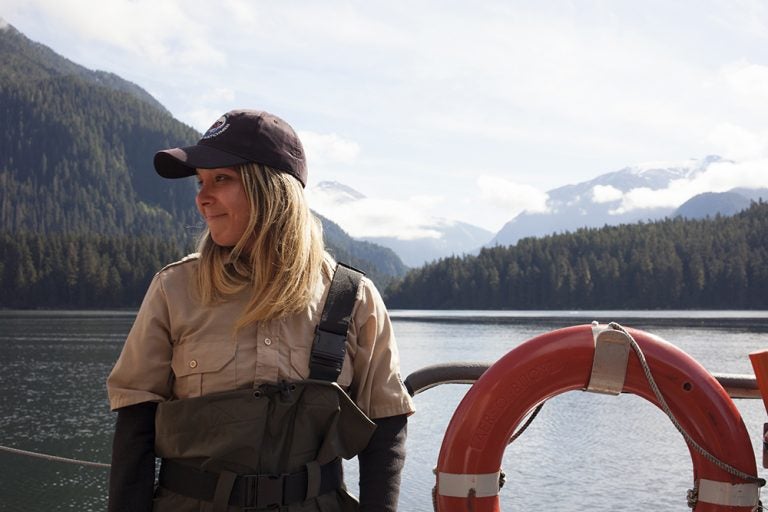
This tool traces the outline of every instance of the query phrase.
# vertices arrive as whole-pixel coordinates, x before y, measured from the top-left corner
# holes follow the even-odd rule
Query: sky
[[[268,110],[287,120],[299,133],[308,155],[310,204],[323,213],[313,188],[321,181],[336,181],[357,190],[368,198],[340,224],[353,235],[415,236],[435,218],[460,220],[495,232],[522,211],[545,211],[548,189],[585,181],[625,167],[658,162],[690,162],[715,154],[734,161],[719,167],[707,183],[676,183],[677,190],[635,192],[628,205],[641,208],[648,202],[684,202],[686,191],[768,183],[768,2],[747,0],[466,1],[442,0],[377,1],[117,0],[0,0],[0,17],[32,39],[85,67],[113,72],[149,91],[179,120],[203,132],[224,112],[238,107]],[[615,191],[597,190],[601,198]]]

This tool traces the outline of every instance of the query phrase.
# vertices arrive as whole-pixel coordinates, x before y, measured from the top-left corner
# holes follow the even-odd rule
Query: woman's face
[[[226,247],[232,247],[241,239],[247,228],[250,216],[250,206],[244,188],[240,172],[231,168],[218,168],[214,169],[197,169],[197,177],[199,189],[196,198],[196,205],[206,222],[213,240],[218,245]]]

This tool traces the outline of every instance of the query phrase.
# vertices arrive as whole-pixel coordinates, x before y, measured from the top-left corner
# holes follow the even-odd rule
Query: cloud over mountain
[[[495,237],[491,244],[509,245],[526,236],[541,236],[557,232],[572,231],[582,227],[597,227],[607,224],[629,223],[660,218],[674,213],[677,208],[695,196],[706,193],[723,193],[737,188],[750,189],[760,189],[768,185],[768,159],[764,158],[740,162],[729,160],[714,155],[699,159],[693,159],[677,162],[652,162],[626,167],[621,170],[601,175],[592,180],[548,191],[547,210],[525,211],[508,222]]]
[[[353,237],[372,242],[391,248],[408,266],[418,266],[428,261],[455,254],[462,254],[476,250],[492,237],[492,233],[476,226],[454,220],[435,218],[426,213],[428,204],[435,198],[415,195],[396,200],[370,198],[341,183],[325,181],[307,189],[307,196],[312,209],[337,223]]]

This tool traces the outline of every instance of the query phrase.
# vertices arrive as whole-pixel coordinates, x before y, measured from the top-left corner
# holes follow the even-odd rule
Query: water
[[[684,495],[692,483],[692,466],[686,444],[662,412],[633,395],[607,396],[572,391],[549,400],[529,429],[506,450],[503,464],[508,480],[500,495],[503,510],[551,509],[581,511],[608,510],[688,510]],[[0,445],[92,461],[108,462],[114,417],[108,410],[104,382],[133,320],[133,312],[0,312]],[[493,361],[527,339],[560,327],[584,323],[613,320],[657,334],[688,352],[713,373],[751,373],[748,352],[768,348],[768,312],[432,312],[392,311],[400,347],[403,375],[440,361]],[[93,511],[105,509],[107,470],[46,461],[0,452],[0,511],[60,510]],[[430,389],[416,396],[417,413],[409,421],[408,458],[404,472],[400,509],[406,512],[431,510],[433,474],[444,430],[452,413],[469,386],[455,384]],[[736,401],[750,433],[760,467],[760,434],[767,415],[760,399]],[[349,483],[356,481],[355,463],[346,464]]]

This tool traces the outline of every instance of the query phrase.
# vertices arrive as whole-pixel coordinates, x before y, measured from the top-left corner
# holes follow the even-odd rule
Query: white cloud
[[[682,182],[682,186],[678,183],[678,186],[672,185],[666,189],[656,190],[646,187],[636,188],[624,193],[620,206],[608,213],[613,214],[620,214],[639,209],[646,209],[666,207],[677,207],[693,195],[688,186],[686,186],[691,184],[685,180],[676,180]]]
[[[622,191],[610,185],[596,185],[592,190],[592,201],[595,203],[605,203],[615,201],[621,199],[623,195]]]
[[[736,3],[728,2],[722,3],[723,9],[706,9],[708,17],[723,27],[729,32],[734,32],[756,38],[764,41],[768,39],[768,7],[763,0],[740,0]]]
[[[709,191],[714,192],[726,191],[736,187],[755,188],[768,187],[768,157],[742,162],[720,162],[712,164],[702,173],[692,180],[696,185],[697,193]]]
[[[719,162],[709,165],[706,170],[688,179],[672,180],[666,188],[655,190],[645,187],[630,190],[623,195],[621,205],[610,213],[619,214],[638,209],[659,208],[676,208],[695,195],[707,192],[724,192],[738,187],[749,188],[763,188],[768,187],[768,157],[739,163],[727,162]]]
[[[184,113],[181,117],[191,124],[194,128],[203,133],[222,115],[226,112],[232,109],[235,102],[236,93],[233,89],[226,87],[219,87],[211,90],[206,90],[190,99],[188,103],[197,107]]]
[[[438,223],[431,217],[424,207],[424,196],[416,196],[400,200],[365,198],[340,204],[333,200],[332,195],[325,194],[317,188],[306,189],[308,202],[313,210],[339,224],[347,233],[356,238],[369,237],[392,237],[403,240],[423,238],[438,238],[441,234],[430,227]],[[429,198],[430,202],[440,202],[440,198]]]
[[[106,50],[99,45],[105,45],[115,50],[119,56],[119,62],[124,66],[134,65],[144,67],[152,65],[171,75],[186,67],[196,67],[209,70],[211,66],[220,67],[226,62],[225,54],[215,47],[216,36],[209,31],[206,16],[179,2],[158,2],[153,0],[110,1],[90,0],[34,0],[19,4],[30,12],[37,12],[49,29],[70,34],[92,49]],[[107,67],[115,68],[114,62]]]
[[[768,106],[768,66],[751,63],[741,59],[739,62],[725,66],[722,71],[723,76],[726,82],[734,92],[746,97],[749,101],[756,101],[760,103],[764,106]]]
[[[410,196],[409,202],[420,205],[423,208],[433,208],[445,204],[446,198],[442,196],[434,195],[420,194]],[[447,220],[448,224],[452,224],[452,221],[448,221]]]
[[[731,159],[740,160],[753,159],[759,157],[768,156],[768,131],[754,131],[729,123],[723,123],[714,127],[707,138],[715,153],[719,154]]]
[[[506,212],[510,219],[524,211],[531,213],[542,213],[548,210],[547,204],[548,194],[530,185],[516,183],[505,178],[491,175],[480,175],[476,182],[480,196],[479,200],[487,202],[491,205]]]
[[[299,131],[298,134],[304,147],[309,165],[313,166],[317,165],[324,166],[335,163],[351,164],[358,158],[361,150],[359,144],[351,140],[342,137],[334,133],[326,134],[322,134],[309,131]]]
[[[190,125],[201,133],[204,133],[224,112],[220,110],[215,110],[208,108],[199,108],[186,113],[184,117]]]
[[[9,24],[8,23],[4,18],[0,17],[0,30],[6,30],[9,28]]]
[[[202,94],[198,95],[196,99],[201,102],[207,103],[210,102],[219,102],[230,103],[235,100],[236,95],[235,91],[230,87],[217,87],[211,90],[205,91]]]
[[[318,132],[301,131],[310,162],[310,180],[336,180],[376,191],[376,196],[395,197],[404,188],[415,193],[426,190],[447,198],[440,206],[423,203],[418,211],[438,211],[487,228],[499,226],[522,211],[545,211],[547,198],[541,191],[589,179],[639,160],[676,160],[716,153],[740,161],[768,158],[768,63],[764,55],[768,8],[758,0],[740,0],[737,9],[727,2],[710,3],[703,9],[656,0],[637,5],[625,2],[510,2],[495,0],[475,4],[429,0],[409,4],[330,1],[324,3],[179,0],[3,0],[3,17],[36,40],[84,66],[115,72],[152,92],[176,117],[203,132],[223,111],[240,107],[265,108]],[[677,202],[693,184],[650,194],[639,190],[627,195],[622,208],[641,208],[648,204]],[[615,196],[615,191],[599,188],[592,193],[596,201]],[[476,179],[480,170],[492,177]]]
[[[670,169],[675,168],[688,170],[689,172],[702,165],[702,160],[693,158],[683,160],[660,160],[646,161],[634,164],[630,167],[640,173],[651,170],[662,169]]]

